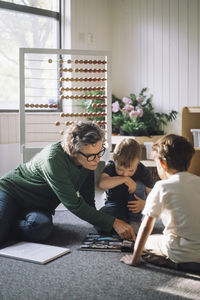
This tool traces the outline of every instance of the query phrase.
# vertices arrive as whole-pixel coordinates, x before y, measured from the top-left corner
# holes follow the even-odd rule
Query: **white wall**
[[[139,92],[142,87],[148,87],[150,92],[154,95],[154,103],[157,109],[164,111],[168,111],[174,109],[181,113],[183,106],[195,106],[200,105],[199,91],[200,71],[199,57],[200,53],[199,45],[200,41],[199,37],[200,21],[199,23],[200,11],[199,0],[112,0],[113,10],[113,47],[112,51],[113,59],[113,93],[120,97],[127,95],[131,92]],[[171,128],[171,131],[180,132],[179,119]]]
[[[199,62],[200,50],[199,44],[200,42],[200,7],[199,0],[83,0],[72,0],[71,5],[71,16],[72,20],[71,27],[72,32],[71,47],[79,49],[108,50],[112,50],[112,89],[114,94],[120,98],[132,92],[138,93],[143,87],[148,87],[150,93],[154,95],[153,101],[157,110],[167,112],[172,109],[176,110],[180,113],[178,120],[169,127],[169,131],[180,133],[180,114],[184,106],[195,106],[200,105],[199,89],[200,75],[200,66]],[[92,33],[92,39],[88,38]]]
[[[13,143],[11,144],[0,144],[0,177],[6,173],[19,165],[21,161],[20,150],[20,148],[19,143]]]
[[[112,45],[111,41],[112,35],[111,26],[112,2],[109,0],[71,0],[71,49],[90,50],[111,50]]]
[[[20,153],[19,132],[19,113],[0,113],[0,176],[12,169],[21,163],[22,158]],[[61,137],[59,131],[65,127],[63,125],[62,128],[55,126],[55,122],[60,119],[60,113],[52,113],[48,115],[41,113],[34,113],[36,114],[29,113],[26,119],[26,143],[35,142],[36,146],[40,147],[41,143],[46,144],[59,140]]]

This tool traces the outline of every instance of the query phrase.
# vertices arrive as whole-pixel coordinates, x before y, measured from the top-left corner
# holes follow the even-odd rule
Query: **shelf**
[[[188,139],[194,146],[193,136],[190,130],[193,129],[200,129],[200,106],[195,106],[193,107],[184,107],[182,111],[181,130],[181,135]]]
[[[200,113],[200,107],[198,106],[194,107],[187,107],[189,113]]]

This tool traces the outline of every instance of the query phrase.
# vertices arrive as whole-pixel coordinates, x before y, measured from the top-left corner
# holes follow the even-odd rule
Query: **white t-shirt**
[[[158,181],[148,196],[146,202],[143,212],[143,214],[156,218],[161,218],[165,228],[163,232],[163,252],[172,260],[176,262],[200,262],[200,177],[186,172],[180,172],[168,178],[170,179]]]

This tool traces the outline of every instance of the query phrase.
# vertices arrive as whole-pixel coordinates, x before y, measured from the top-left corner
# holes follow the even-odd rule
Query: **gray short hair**
[[[95,122],[90,121],[86,121],[84,122],[76,122],[69,126],[64,135],[61,143],[63,148],[65,152],[71,156],[72,156],[74,151],[77,152],[81,150],[82,146],[84,146],[90,144],[94,144],[99,141],[102,140],[103,143],[105,140],[105,134],[104,130],[99,127]]]

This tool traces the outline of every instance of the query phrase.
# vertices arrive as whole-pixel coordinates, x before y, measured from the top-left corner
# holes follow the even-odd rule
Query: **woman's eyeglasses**
[[[79,153],[85,157],[86,159],[87,157],[87,161],[90,161],[88,162],[95,160],[97,156],[99,158],[103,156],[105,152],[106,148],[104,147],[103,146],[102,150],[95,154],[91,154],[87,155],[83,153],[80,151],[77,152]]]

